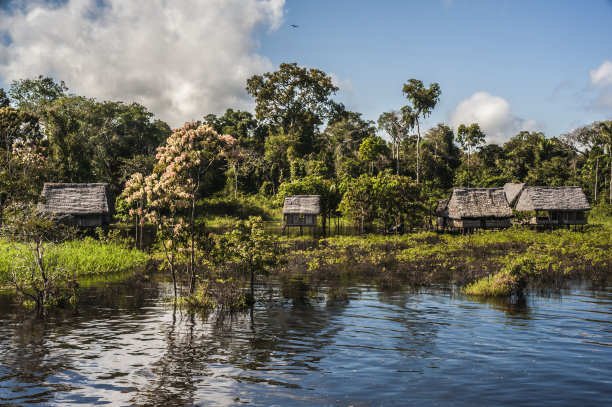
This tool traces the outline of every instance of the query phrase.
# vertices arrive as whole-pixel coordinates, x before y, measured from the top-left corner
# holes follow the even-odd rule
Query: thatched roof
[[[506,183],[503,188],[506,195],[507,200],[510,205],[512,206],[514,202],[520,193],[523,189],[525,185],[525,183]]]
[[[41,195],[44,199],[38,205],[38,211],[45,214],[55,214],[60,216],[67,215],[77,216],[90,215],[110,215],[110,208],[108,196],[108,183],[45,183]]]
[[[440,201],[439,199],[435,210],[434,213],[437,216],[444,216],[445,214],[445,212],[444,212],[447,206],[448,202],[449,201],[445,199],[441,199]]]
[[[320,213],[320,195],[297,195],[295,196],[291,196],[285,197],[283,210],[283,214],[313,214],[315,215]]]
[[[506,196],[502,188],[454,188],[452,192],[445,210],[444,211],[445,216],[453,219],[470,218],[508,218],[512,217],[512,211],[506,199]]]
[[[519,197],[515,207],[516,211],[551,210],[574,210],[579,211],[590,210],[591,208],[581,187],[559,187],[533,186],[524,188]]]

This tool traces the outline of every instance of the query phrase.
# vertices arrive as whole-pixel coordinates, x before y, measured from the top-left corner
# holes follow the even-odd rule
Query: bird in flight
[[[292,24],[291,25],[292,27],[296,28],[300,27],[298,25]]]

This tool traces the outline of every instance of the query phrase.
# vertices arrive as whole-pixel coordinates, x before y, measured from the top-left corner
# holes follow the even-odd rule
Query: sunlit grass
[[[111,243],[102,243],[90,238],[65,242],[48,248],[48,254],[54,257],[53,267],[58,267],[60,271],[76,275],[79,280],[87,281],[95,277],[133,273],[138,270],[144,269],[148,260],[148,254],[137,250],[130,249]],[[12,268],[17,267],[22,263],[23,257],[29,255],[28,249],[22,244],[0,239],[0,287],[9,284],[9,276]]]

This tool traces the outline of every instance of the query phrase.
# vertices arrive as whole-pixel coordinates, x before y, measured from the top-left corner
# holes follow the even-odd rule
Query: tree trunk
[[[400,149],[399,141],[396,145],[396,152],[397,170],[397,175],[400,175],[400,168],[399,151],[399,147]]]
[[[609,196],[609,202],[612,206],[612,143],[611,143],[608,148],[609,149],[610,161],[610,174],[609,191],[610,189]]]
[[[237,171],[237,167],[235,164],[233,168],[234,172],[234,177],[235,185],[234,198],[237,199],[237,186],[238,180]]]
[[[467,186],[469,189],[470,185],[470,149],[468,146],[468,179]]]
[[[418,118],[418,116],[416,120],[417,128],[417,151],[416,172],[416,181],[418,185],[420,182],[420,140],[421,142],[420,127],[419,123]]]
[[[136,214],[135,217],[135,247],[137,248],[139,247],[138,242],[138,214]]]
[[[598,182],[598,174],[599,160],[599,156],[597,156],[596,159],[595,179],[594,186],[594,202],[597,203]]]
[[[144,224],[144,220],[142,217],[139,223],[140,223],[140,229],[139,244],[139,248],[142,249],[143,247],[143,234]]]
[[[192,202],[190,225],[191,242],[190,265],[190,275],[189,290],[189,294],[193,294],[195,290],[195,245],[194,241],[195,229],[195,192],[193,197]]]
[[[325,239],[326,236],[326,231],[327,221],[327,217],[324,213],[322,216],[322,234]]]

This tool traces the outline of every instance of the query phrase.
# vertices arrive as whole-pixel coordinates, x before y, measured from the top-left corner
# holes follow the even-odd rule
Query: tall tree
[[[204,118],[204,123],[210,125],[218,134],[227,134],[231,135],[238,140],[238,143],[241,148],[263,153],[265,140],[268,135],[268,127],[259,123],[250,112],[230,109],[227,109],[222,116],[217,116],[213,114],[206,115]]]
[[[482,132],[478,123],[474,123],[468,126],[462,124],[460,125],[457,132],[457,141],[461,144],[463,148],[467,150],[468,156],[468,189],[470,185],[470,157],[472,149],[483,143],[485,139],[485,134]]]
[[[395,160],[396,158],[396,171],[398,176],[400,173],[400,160],[399,156],[400,144],[408,135],[409,131],[414,127],[414,115],[400,111],[393,110],[395,111],[386,112],[381,114],[378,120],[378,128],[385,131],[390,136],[392,143],[392,155]]]
[[[17,107],[38,113],[47,104],[63,96],[67,95],[68,88],[62,80],[58,84],[53,78],[40,75],[36,78],[19,80],[12,83],[9,92],[10,97]]]
[[[311,152],[312,148],[315,129],[334,113],[337,105],[332,101],[331,97],[339,88],[334,85],[331,78],[322,71],[298,66],[296,63],[282,63],[277,71],[253,76],[247,80],[246,91],[255,98],[255,110],[257,119],[262,120],[277,128],[292,139],[299,153],[305,154]]]
[[[429,88],[425,88],[422,81],[415,79],[409,79],[407,83],[403,85],[403,93],[410,103],[410,105],[405,106],[401,109],[406,122],[410,123],[415,122],[417,129],[417,153],[416,182],[420,184],[420,147],[421,139],[419,117],[427,118],[430,115],[439,100],[441,93],[441,89],[437,83],[430,84]]]

